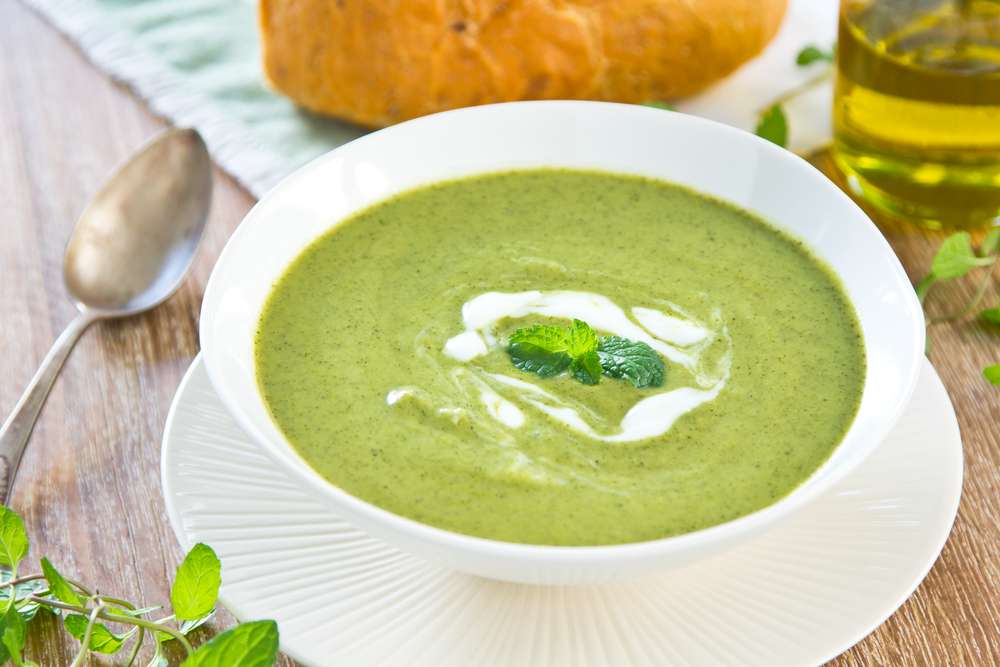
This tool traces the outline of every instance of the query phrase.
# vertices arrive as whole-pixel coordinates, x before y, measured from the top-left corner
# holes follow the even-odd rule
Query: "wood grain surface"
[[[216,172],[214,204],[206,238],[191,276],[177,295],[154,312],[117,323],[99,324],[85,335],[70,358],[44,410],[24,460],[12,505],[25,519],[32,542],[31,569],[44,554],[65,570],[105,592],[151,605],[168,601],[168,582],[182,554],[169,527],[159,484],[159,446],[167,410],[182,374],[198,350],[197,325],[202,290],[211,267],[227,237],[254,201],[226,175]],[[135,98],[92,67],[68,41],[14,0],[0,1],[0,271],[0,415],[10,410],[53,339],[74,314],[60,280],[62,251],[76,217],[113,166],[164,126]],[[846,667],[875,665],[1000,666],[1000,391],[981,379],[980,368],[1000,361],[1000,333],[972,322],[933,325],[931,358],[954,400],[965,442],[965,486],[958,519],[943,554],[914,596],[880,628],[831,664]],[[885,233],[914,279],[927,268],[939,238],[881,219]],[[52,621],[33,624],[27,654],[43,666],[69,664],[77,645]],[[962,302],[973,286],[962,284],[936,292],[929,305],[934,312]],[[223,615],[211,625],[215,631],[232,621]],[[827,159],[820,155],[816,164],[832,174]]]

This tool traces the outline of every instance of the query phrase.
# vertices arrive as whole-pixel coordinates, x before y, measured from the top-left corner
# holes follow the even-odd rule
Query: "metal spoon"
[[[191,263],[207,219],[212,187],[210,158],[201,136],[194,129],[170,129],[158,136],[115,172],[81,215],[67,246],[64,262],[64,282],[79,312],[53,345],[13,411],[0,429],[0,503],[7,505],[21,457],[45,399],[72,347],[87,327],[98,320],[130,316],[158,306],[179,287]]]

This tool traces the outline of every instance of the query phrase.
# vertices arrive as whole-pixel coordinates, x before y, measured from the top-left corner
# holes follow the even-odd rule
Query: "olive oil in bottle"
[[[932,228],[973,228],[1000,219],[1000,0],[842,0],[840,17],[834,109],[834,156],[853,190],[877,207]]]

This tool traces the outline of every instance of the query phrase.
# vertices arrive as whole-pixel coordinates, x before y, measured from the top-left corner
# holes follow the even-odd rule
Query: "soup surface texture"
[[[310,245],[279,279],[263,310],[256,339],[257,380],[273,419],[306,462],[331,483],[386,510],[441,528],[504,541],[558,545],[594,545],[644,541],[706,528],[763,508],[791,492],[829,457],[855,416],[865,375],[863,342],[854,312],[834,275],[799,243],[742,210],[666,182],[599,172],[546,169],[503,172],[444,182],[398,195],[352,216]],[[507,349],[511,331],[538,324],[568,326],[576,317],[601,334],[648,343],[666,365],[663,385],[638,389],[627,381],[603,376],[596,385],[584,385],[568,373],[546,378],[515,368]]]

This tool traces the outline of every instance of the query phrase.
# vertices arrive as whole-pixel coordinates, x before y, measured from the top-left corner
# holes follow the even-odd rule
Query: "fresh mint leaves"
[[[93,591],[62,574],[46,557],[41,559],[42,574],[18,577],[16,569],[29,551],[29,543],[21,518],[9,508],[0,506],[0,566],[7,568],[0,571],[0,664],[10,661],[17,667],[38,667],[23,657],[27,627],[39,608],[45,608],[61,617],[67,631],[82,644],[70,667],[83,667],[92,653],[115,654],[128,649],[128,656],[115,664],[134,666],[146,637],[154,641],[155,653],[147,667],[169,667],[162,650],[163,641],[177,640],[187,656],[182,664],[191,667],[229,666],[270,667],[277,660],[278,632],[274,621],[259,621],[240,625],[220,635],[197,649],[193,648],[186,635],[204,623],[214,613],[221,579],[221,567],[214,550],[203,544],[195,545],[178,569],[171,592],[174,613],[158,619],[150,616],[162,608],[155,606],[138,609],[132,603]],[[106,623],[125,627],[121,633],[114,631]]]
[[[176,618],[183,621],[195,621],[213,612],[221,581],[221,564],[214,551],[205,544],[199,543],[193,547],[179,567],[171,592],[171,602]]]
[[[948,280],[961,277],[965,275],[974,268],[993,265],[995,257],[977,256],[972,249],[971,236],[968,232],[960,232],[950,236],[943,242],[932,261],[931,276],[936,280]]]
[[[822,62],[832,64],[835,56],[833,48],[827,50],[821,48],[816,45],[808,45],[799,51],[796,57],[796,64],[801,67],[805,67],[818,62]]]
[[[40,562],[43,574],[49,585],[49,589],[52,595],[59,600],[72,605],[82,606],[83,602],[81,598],[71,586],[52,564],[47,558],[43,557]]]
[[[664,384],[665,366],[659,355],[645,342],[636,342],[617,336],[608,336],[601,339],[597,353],[604,373],[610,377],[624,379],[630,382],[637,388],[655,387]]]
[[[181,667],[229,667],[236,665],[243,667],[269,667],[274,664],[277,656],[279,640],[278,628],[274,621],[267,620],[244,623],[217,636],[202,646],[182,663]]]
[[[567,353],[569,338],[568,332],[563,328],[541,325],[517,330],[511,335],[508,350],[513,363],[519,370],[534,373],[542,377],[551,377],[559,374],[571,365],[572,359]]]
[[[567,328],[545,325],[536,325],[514,331],[509,340],[508,352],[515,367],[522,371],[534,373],[542,377],[552,377],[568,369],[574,378],[584,384],[593,385],[598,383],[602,374],[617,379],[625,379],[638,388],[661,386],[664,380],[665,370],[663,361],[649,345],[616,336],[599,337],[587,323],[577,319]]]
[[[64,624],[68,632],[79,641],[83,642],[86,637],[89,627],[90,635],[88,641],[89,650],[99,653],[111,655],[116,653],[121,649],[125,642],[135,634],[135,629],[123,634],[116,634],[110,631],[105,625],[98,623],[91,624],[86,616],[79,614],[70,614],[65,617]]]
[[[994,227],[983,238],[977,251],[973,250],[972,237],[968,232],[958,232],[946,238],[939,247],[932,261],[930,272],[916,284],[915,289],[919,300],[924,303],[932,287],[939,283],[964,277],[980,267],[986,269],[972,298],[959,310],[945,315],[928,318],[928,326],[942,322],[958,320],[973,314],[988,291],[992,278],[993,269],[1000,259],[1000,227]],[[1000,305],[980,311],[979,318],[986,323],[1000,325]],[[1000,385],[1000,364],[983,369],[983,376],[993,384]]]
[[[917,283],[916,292],[921,302],[925,300],[931,288],[938,283],[964,277],[976,268],[993,266],[997,261],[997,247],[1000,243],[1000,233],[995,230],[984,238],[978,254],[973,250],[971,236],[968,232],[958,232],[946,238],[939,247],[932,261],[930,273]],[[981,299],[981,293],[976,300]],[[975,307],[974,302],[971,307]]]
[[[18,564],[27,555],[29,547],[28,540],[22,519],[10,509],[4,506],[0,506],[0,565],[10,568],[15,577]]]
[[[991,324],[1000,325],[1000,306],[981,311],[980,316],[983,320]]]
[[[755,130],[755,134],[781,147],[786,147],[788,142],[788,122],[784,110],[780,104],[775,104],[760,114]]]

